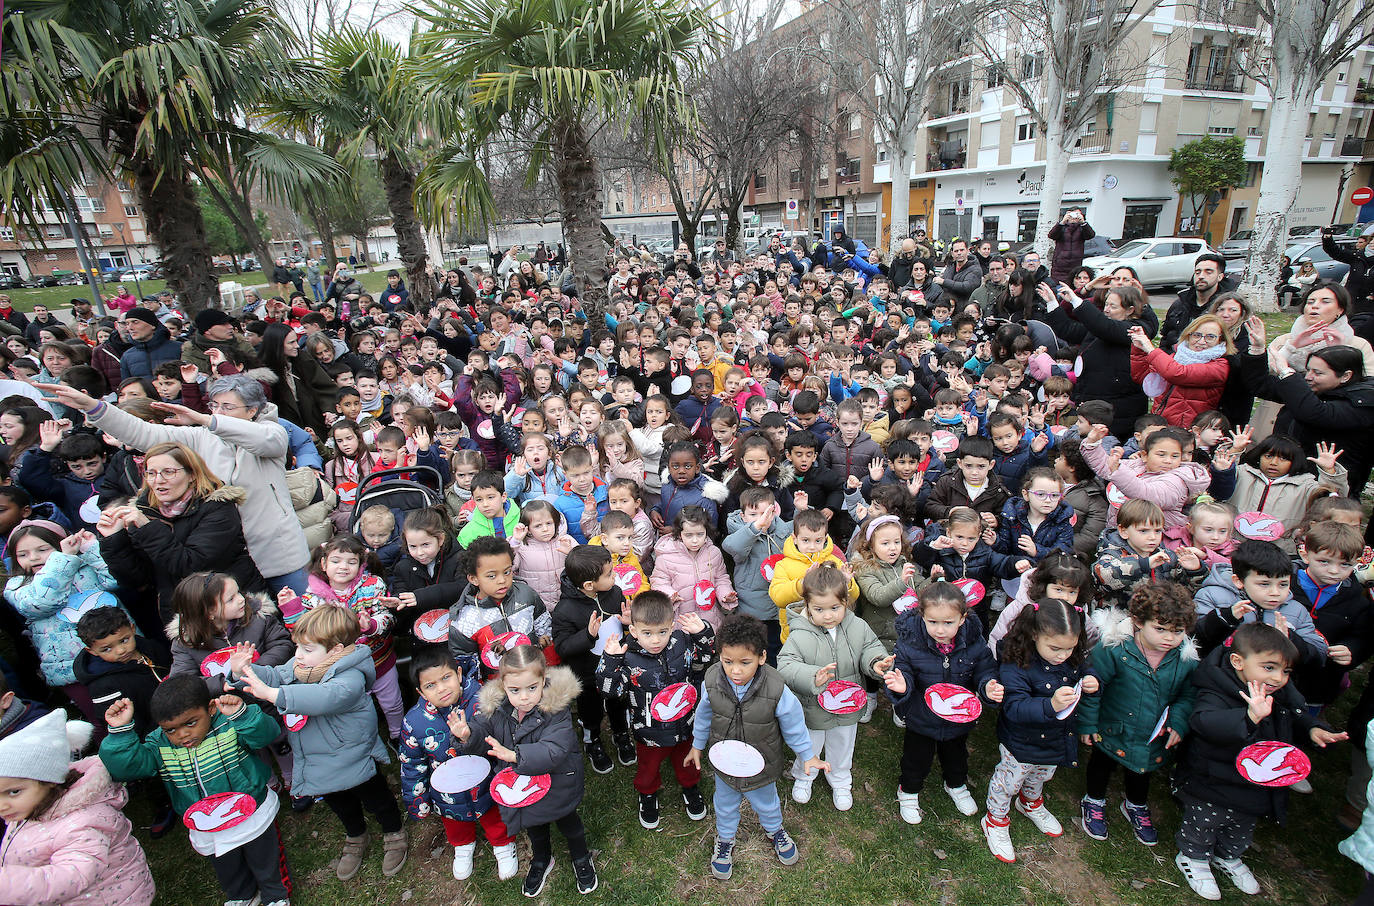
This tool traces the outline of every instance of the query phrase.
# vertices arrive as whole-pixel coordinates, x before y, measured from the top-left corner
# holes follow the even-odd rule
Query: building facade
[[[161,254],[148,235],[142,210],[132,189],[92,176],[83,184],[71,188],[72,202],[85,235],[87,249],[92,255],[92,266],[102,270],[140,265],[157,260]],[[67,211],[45,200],[43,204],[41,236],[33,235],[33,231],[8,222],[0,224],[0,272],[26,278],[81,270]]]

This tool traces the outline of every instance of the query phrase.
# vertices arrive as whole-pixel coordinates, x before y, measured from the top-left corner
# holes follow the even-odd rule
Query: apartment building
[[[157,260],[161,253],[148,235],[145,221],[136,197],[130,189],[98,177],[88,177],[86,182],[71,189],[79,223],[83,225],[88,249],[94,256],[93,266],[103,269],[136,265]],[[25,278],[81,269],[67,211],[45,199],[43,203],[41,236],[12,223],[0,223],[0,272]]]

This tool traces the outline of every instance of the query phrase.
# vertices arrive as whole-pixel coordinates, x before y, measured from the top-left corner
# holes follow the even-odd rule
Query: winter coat
[[[1257,467],[1238,462],[1235,467],[1235,487],[1229,501],[1240,512],[1262,512],[1280,521],[1285,526],[1285,535],[1275,542],[1291,554],[1296,553],[1296,545],[1291,534],[1303,518],[1310,502],[1320,489],[1329,489],[1337,496],[1347,496],[1349,473],[1339,461],[1335,472],[1328,474],[1319,469],[1314,473],[1290,473],[1270,481]]]
[[[489,735],[505,747],[517,750],[518,760],[513,764],[494,760],[494,770],[512,767],[517,774],[532,776],[550,774],[551,784],[546,796],[522,809],[500,806],[501,816],[511,835],[533,827],[549,824],[575,811],[584,796],[584,772],[582,752],[570,707],[580,691],[580,684],[572,671],[564,667],[550,667],[546,673],[546,683],[538,706],[521,720],[516,715],[499,679],[488,681],[480,691],[478,714],[471,723],[471,735],[465,749],[467,753],[485,755],[491,746],[485,740]]]
[[[175,362],[181,359],[181,344],[172,340],[166,328],[159,325],[150,338],[144,342],[133,341],[120,357],[120,375],[122,380],[134,377],[141,377],[151,381],[156,367],[163,362]]]
[[[634,428],[630,433],[636,449],[640,454],[645,469],[644,488],[650,494],[658,493],[662,483],[661,470],[666,464],[662,460],[664,449],[662,438],[665,425],[655,429],[643,428]]]
[[[150,906],[156,893],[147,860],[122,809],[129,799],[124,786],[115,783],[97,757],[77,761],[72,767],[81,777],[50,806],[40,818],[20,821],[9,825],[0,855],[0,901],[17,906]]]
[[[851,475],[857,475],[862,478],[867,476],[869,463],[875,458],[882,458],[883,450],[867,431],[861,430],[852,444],[845,445],[841,436],[838,432],[825,443],[819,453],[819,465],[835,473],[843,485]]]
[[[63,612],[76,603],[73,599],[87,594],[113,591],[119,586],[101,555],[101,548],[93,546],[81,555],[71,555],[58,551],[51,554],[42,568],[34,576],[12,575],[6,583],[4,595],[7,601],[27,623],[27,634],[38,653],[45,682],[54,688],[76,682],[73,667],[77,655],[85,648],[76,631],[77,618]],[[110,605],[117,605],[119,601],[108,595]]]
[[[1349,265],[1349,270],[1346,276],[1345,285],[1354,300],[1353,310],[1360,311],[1367,309],[1369,294],[1374,291],[1374,274],[1370,274],[1374,267],[1374,256],[1368,255],[1369,249],[1361,251],[1349,246],[1344,246],[1336,242],[1333,236],[1322,235],[1322,250],[1331,258]]]
[[[495,637],[512,631],[522,633],[538,645],[541,637],[552,638],[552,623],[550,613],[536,593],[521,580],[516,579],[501,603],[480,595],[475,585],[467,584],[457,603],[450,608],[449,649],[465,673],[488,672],[478,657],[482,646]]]
[[[1022,439],[1011,453],[995,452],[993,472],[1002,482],[1010,495],[1020,495],[1024,477],[1032,466],[1045,466],[1049,464],[1049,445],[1039,451],[1035,451],[1027,439]]]
[[[583,531],[581,524],[586,506],[583,498],[572,490],[570,483],[565,482],[557,497],[552,501],[554,505],[564,517],[567,531],[579,545],[587,543],[587,537]],[[593,493],[595,500],[598,521],[609,512],[608,495],[608,487],[605,482],[598,478],[594,478]]]
[[[782,483],[781,491],[784,496],[790,499],[799,491],[807,493],[807,506],[813,509],[829,509],[836,514],[842,511],[845,483],[836,472],[821,465],[819,460],[805,473],[793,473],[792,478]]]
[[[700,474],[686,485],[679,485],[667,478],[662,482],[660,490],[660,502],[655,508],[660,514],[665,524],[673,525],[677,515],[683,507],[691,505],[701,506],[706,511],[712,527],[719,522],[719,505],[725,501],[728,495],[725,485],[708,477],[704,474]]]
[[[1092,672],[1089,661],[1076,666],[1067,661],[1058,665],[1051,665],[1033,652],[1027,667],[1004,661],[1000,666],[1000,681],[1005,689],[997,726],[998,739],[1018,761],[1028,764],[1078,767],[1078,740],[1075,732],[1077,709],[1061,721],[1051,701],[1056,690],[1062,687],[1074,687]]]
[[[1099,613],[1100,640],[1091,653],[1092,668],[1103,687],[1098,694],[1084,697],[1077,710],[1077,732],[1081,735],[1097,735],[1096,748],[1132,772],[1143,773],[1159,769],[1175,750],[1166,749],[1167,729],[1172,729],[1181,737],[1186,736],[1195,696],[1191,675],[1200,660],[1197,646],[1186,636],[1179,646],[1167,652],[1157,668],[1152,668],[1134,638],[1134,626],[1129,616],[1114,616],[1111,610]],[[1167,724],[1152,736],[1156,726],[1167,710]]]
[[[303,348],[289,361],[284,384],[281,377],[265,368],[253,369],[250,374],[269,385],[269,394],[282,419],[312,430],[317,437],[325,437],[328,432],[323,413],[334,411],[338,386],[330,375],[308,350]]]
[[[246,494],[241,501],[242,533],[257,569],[263,577],[281,577],[308,565],[310,557],[303,530],[299,528],[286,484],[285,463],[288,450],[287,431],[276,421],[277,409],[268,403],[253,421],[214,415],[207,427],[184,427],[147,423],[115,407],[106,405],[94,416],[87,416],[87,424],[112,435],[136,450],[146,450],[161,442],[183,443],[203,457],[210,471],[226,483],[240,486]],[[242,588],[253,589],[236,574]]]
[[[1309,703],[1323,705],[1333,703],[1341,692],[1345,676],[1358,667],[1374,650],[1374,607],[1365,589],[1353,576],[1336,585],[1319,588],[1311,595],[1303,580],[1306,566],[1301,560],[1295,560],[1291,590],[1294,600],[1309,612],[1316,630],[1329,645],[1345,645],[1351,650],[1352,662],[1348,667],[1337,664],[1328,657],[1322,661],[1304,661],[1294,666],[1292,679]]]
[[[962,269],[952,262],[945,267],[942,274],[943,280],[941,286],[945,295],[949,297],[955,308],[961,307],[982,283],[983,271],[976,258],[970,255]]]
[[[15,476],[15,482],[25,488],[36,499],[52,501],[60,507],[70,523],[93,531],[98,514],[89,520],[83,517],[83,504],[98,497],[101,477],[89,481],[77,478],[53,454],[34,446],[22,460],[22,465]]]
[[[417,599],[413,610],[418,614],[436,608],[448,609],[457,601],[467,584],[461,551],[450,542],[446,542],[434,561],[428,566],[422,565],[407,555],[403,556],[391,571],[391,589],[396,596],[404,592],[413,593]]]
[[[1145,463],[1141,460],[1123,460],[1113,474],[1105,475],[1108,455],[1099,443],[1083,443],[1080,448],[1086,462],[1100,476],[1111,481],[1121,493],[1130,499],[1145,499],[1158,504],[1164,514],[1166,531],[1178,531],[1188,523],[1182,508],[1190,501],[1209,489],[1212,479],[1207,468],[1197,463],[1186,462],[1167,472],[1151,473],[1145,471]],[[1117,506],[1109,503],[1109,526],[1115,527]]]
[[[1191,676],[1197,696],[1188,724],[1191,731],[1184,744],[1174,776],[1174,792],[1186,803],[1215,804],[1256,817],[1270,816],[1281,822],[1286,818],[1287,787],[1269,787],[1250,782],[1240,774],[1235,764],[1241,748],[1260,741],[1275,741],[1306,745],[1312,728],[1326,725],[1308,713],[1300,691],[1290,682],[1272,694],[1272,714],[1254,725],[1247,715],[1248,706],[1241,694],[1246,688],[1229,662],[1230,648],[1222,645],[1204,657]]]
[[[705,669],[715,657],[714,632],[707,624],[700,633],[691,636],[680,630],[673,631],[665,648],[656,655],[650,654],[628,632],[622,638],[626,651],[622,654],[603,654],[596,670],[597,687],[605,698],[628,700],[631,729],[637,743],[653,747],[670,748],[691,738],[693,714],[691,710],[674,720],[665,722],[656,718],[651,708],[654,697],[665,688],[678,683],[691,683],[694,673]]]
[[[959,506],[970,507],[980,513],[1000,514],[1010,495],[1006,487],[996,474],[990,473],[987,479],[987,485],[975,501],[969,497],[962,472],[956,467],[951,467],[936,480],[926,500],[925,517],[932,520],[943,520],[952,508]]]
[[[722,543],[723,550],[734,561],[733,586],[739,597],[738,606],[741,612],[765,621],[778,620],[778,611],[769,594],[770,581],[762,575],[762,563],[770,557],[783,554],[786,541],[793,531],[791,523],[775,517],[768,531],[760,532],[750,523],[745,521],[740,511],[729,513],[726,519],[727,536]]]
[[[986,702],[986,686],[989,681],[997,678],[997,664],[983,637],[980,621],[975,614],[969,612],[954,638],[954,650],[947,654],[941,653],[926,629],[918,608],[913,608],[898,616],[896,624],[898,637],[894,667],[905,678],[907,691],[901,694],[892,693],[894,712],[906,721],[907,731],[929,739],[944,741],[966,736],[972,731],[974,724],[949,721],[935,714],[926,702],[925,690],[938,683],[948,683],[961,686],[978,695]]]
[[[520,504],[524,504],[531,500],[542,499],[552,501],[558,496],[566,482],[566,476],[557,465],[551,462],[546,467],[542,477],[530,471],[523,477],[512,471],[505,472],[505,492],[508,498]]]
[[[268,666],[275,666],[285,663],[295,655],[295,645],[283,624],[274,602],[266,594],[247,594],[244,618],[228,624],[222,636],[212,639],[202,647],[192,648],[181,640],[179,634],[179,620],[175,618],[167,624],[166,635],[171,641],[172,664],[170,675],[190,674],[199,676],[204,659],[224,648],[247,642],[253,645],[259,655],[256,663]],[[224,693],[225,678],[217,674],[204,678],[212,696],[218,696]],[[236,690],[234,694],[247,698],[242,691]]]
[[[94,724],[99,729],[106,728],[105,711],[121,698],[127,698],[133,704],[135,730],[143,737],[158,725],[151,719],[151,698],[161,682],[170,674],[171,656],[166,640],[135,637],[136,657],[128,662],[107,662],[83,649],[72,664],[76,680],[85,687],[94,704]]]
[[[1073,272],[1083,264],[1085,243],[1096,236],[1095,230],[1086,222],[1063,223],[1058,221],[1048,230],[1048,239],[1056,245],[1051,258],[1050,269],[1052,279],[1057,282],[1070,283]]]
[[[1022,536],[1030,536],[1036,546],[1036,553],[1028,558],[1038,562],[1056,549],[1072,554],[1074,548],[1074,512],[1071,506],[1061,501],[1051,513],[1043,519],[1038,527],[1032,530],[1029,518],[1029,503],[1022,497],[1011,497],[1005,504],[1000,515],[995,550],[999,553],[1015,557],[1027,556],[1020,546],[1019,541]]]
[[[599,656],[591,652],[598,638],[589,632],[589,625],[593,612],[599,613],[603,619],[620,618],[625,608],[625,599],[622,590],[614,585],[606,592],[598,592],[595,600],[573,584],[566,574],[561,579],[560,600],[552,612],[552,632],[554,647],[562,663],[570,668],[585,686],[592,686]]]
[[[490,416],[478,409],[472,397],[472,386],[473,376],[459,374],[454,385],[454,409],[467,426],[471,437],[486,458],[489,468],[504,472],[506,452],[499,438],[498,428],[501,420],[501,413],[518,402],[520,398],[519,378],[514,371],[506,369],[499,372],[498,386],[504,387],[504,400],[498,400],[497,410]],[[478,425],[487,420],[492,422],[493,433],[491,437],[484,436],[484,432],[478,431]]]
[[[510,539],[514,551],[516,572],[525,583],[538,594],[547,609],[551,612],[560,598],[560,584],[568,551],[575,542],[563,529],[549,542],[539,542],[527,534],[523,540]]]
[[[1212,300],[1222,294],[1234,291],[1238,285],[1236,280],[1223,275],[1208,303],[1198,304],[1196,288],[1190,284],[1178,293],[1177,299],[1171,304],[1161,325],[1159,347],[1167,352],[1172,353],[1183,330],[1197,318],[1206,313]],[[1125,435],[1115,434],[1120,437]]]
[[[1099,398],[1114,405],[1114,417],[1111,427],[1113,436],[1124,437],[1132,433],[1135,419],[1147,412],[1147,399],[1139,384],[1131,377],[1130,352],[1132,345],[1128,330],[1135,325],[1144,328],[1149,336],[1154,336],[1154,324],[1142,318],[1119,321],[1110,318],[1090,302],[1084,302],[1073,309],[1073,319],[1065,306],[1061,305],[1046,314],[1046,321],[1062,342],[1080,344],[1080,367],[1074,389],[1075,402]]]
[[[170,518],[161,516],[156,506],[149,505],[146,491],[138,496],[137,505],[149,520],[141,527],[132,527],[100,538],[100,550],[114,577],[128,590],[152,586],[156,591],[162,620],[170,620],[174,612],[172,600],[176,585],[191,573],[207,570],[231,574],[245,593],[266,590],[266,585],[246,546],[239,506],[246,498],[244,488],[226,485],[203,498],[194,498],[180,515]],[[293,514],[289,515],[291,528],[300,527]]]
[[[1147,354],[1132,345],[1131,354],[1131,372],[1133,380],[1143,383],[1148,376],[1153,374],[1164,380],[1167,386],[1163,394],[1155,399],[1153,410],[1173,425],[1187,429],[1191,427],[1197,416],[1207,411],[1218,408],[1230,369],[1229,359],[1224,354],[1208,362],[1186,365],[1178,363],[1173,356],[1157,347]]]
[[[806,572],[814,565],[828,563],[837,566],[843,565],[844,560],[839,550],[828,536],[820,552],[813,554],[803,554],[796,547],[795,537],[789,536],[784,543],[784,558],[776,563],[773,576],[769,586],[769,594],[777,609],[781,628],[781,638],[785,643],[789,632],[789,605],[802,600],[801,587]],[[859,594],[858,584],[852,578],[849,583],[849,603],[857,601]]]
[[[654,567],[650,580],[650,587],[672,597],[675,593],[681,597],[674,604],[674,614],[696,613],[715,630],[719,628],[722,618],[722,609],[734,610],[738,602],[723,602],[722,598],[734,591],[721,551],[714,543],[708,542],[694,554],[679,540],[670,535],[661,538],[656,546]],[[696,585],[704,581],[709,582],[716,593],[714,601],[704,609],[696,603]]]
[[[142,467],[135,460],[135,454],[129,450],[119,448],[108,459],[100,480],[96,505],[103,509],[115,503],[132,502],[137,496],[143,485]]]
[[[1341,853],[1356,862],[1368,872],[1374,869],[1374,812],[1367,808],[1363,811],[1361,824],[1352,836],[1340,842],[1337,847]],[[1366,760],[1374,764],[1374,724],[1367,731],[1364,750]]]
[[[928,575],[936,565],[942,567],[944,572],[943,580],[952,581],[969,577],[975,579],[989,589],[993,588],[993,579],[1015,579],[1021,574],[1016,565],[1023,560],[1030,560],[1024,554],[1004,555],[997,552],[980,538],[973,550],[965,558],[952,549],[939,550],[929,547],[929,543],[941,534],[937,531],[928,536],[925,544],[918,545],[913,551],[913,559]]]
[[[856,605],[856,611],[870,627],[887,648],[893,649],[897,642],[895,601],[910,590],[919,592],[928,583],[920,574],[919,567],[911,584],[903,580],[903,571],[910,561],[900,555],[895,562],[890,564],[868,559],[854,559],[853,566],[855,580],[860,590],[860,598]]]
[[[1238,620],[1232,615],[1231,608],[1245,598],[1245,594],[1232,583],[1233,573],[1229,563],[1213,566],[1194,599],[1198,616],[1194,634],[1200,646],[1207,651],[1222,643],[1243,623],[1261,622],[1274,626],[1278,614],[1283,614],[1289,626],[1288,638],[1299,650],[1299,664],[1321,664],[1325,662],[1328,642],[1317,629],[1307,608],[1292,597],[1272,611],[1259,608]]]
[[[452,737],[447,720],[456,707],[469,722],[476,718],[481,686],[473,675],[464,673],[458,702],[441,709],[422,699],[407,712],[403,723],[398,757],[401,769],[401,798],[408,814],[418,820],[434,815],[453,820],[472,822],[493,808],[488,777],[472,790],[456,793],[444,793],[433,789],[430,781],[433,769],[457,756],[463,744]]]
[[[207,354],[209,349],[216,348],[223,352],[227,361],[254,362],[257,358],[257,351],[245,340],[233,340],[222,342],[211,341],[203,334],[196,330],[189,339],[181,344],[181,361],[195,365],[199,371],[205,374],[211,374],[212,370]]]
[[[815,675],[820,668],[832,663],[836,664],[834,679],[862,684],[865,678],[880,680],[882,675],[874,665],[890,653],[867,624],[851,612],[845,614],[833,637],[827,631],[815,626],[806,615],[804,602],[789,605],[789,635],[779,654],[777,670],[802,704],[808,730],[819,731],[858,724],[860,713],[834,714],[823,709],[817,697],[824,688],[815,686]]]
[[[333,536],[333,526],[330,516],[338,504],[338,496],[332,487],[322,479],[319,472],[314,469],[306,467],[294,469],[286,473],[286,484],[297,519],[305,533],[307,544],[311,550],[328,541]]]
[[[290,630],[305,611],[325,606],[335,606],[350,610],[358,618],[360,635],[358,641],[367,644],[372,654],[378,676],[395,667],[395,654],[391,631],[396,619],[395,611],[385,606],[381,600],[387,593],[384,580],[363,570],[344,591],[336,591],[327,580],[313,573],[308,576],[306,593],[285,604],[282,611],[285,625]]]
[[[1138,554],[1125,542],[1117,529],[1110,529],[1101,537],[1093,567],[1093,573],[1098,585],[1099,606],[1118,608],[1123,614],[1135,585],[1146,581],[1156,583],[1167,581],[1178,582],[1193,590],[1199,587],[1208,574],[1204,565],[1196,570],[1185,570],[1179,564],[1175,552],[1166,550],[1170,558],[1167,563],[1154,567],[1149,566],[1149,558]]]
[[[1062,501],[1074,509],[1074,553],[1090,561],[1094,556],[1099,541],[1106,528],[1110,509],[1102,484],[1094,477],[1087,477],[1082,481],[1065,489]]]
[[[251,670],[266,684],[279,689],[276,705],[281,712],[303,715],[307,719],[300,728],[287,734],[294,760],[292,794],[303,796],[317,796],[350,789],[374,777],[378,764],[390,763],[387,749],[380,738],[374,704],[368,693],[377,676],[370,650],[364,645],[356,645],[328,669],[321,680],[313,683],[299,683],[294,674],[295,658],[280,666],[252,665]]]

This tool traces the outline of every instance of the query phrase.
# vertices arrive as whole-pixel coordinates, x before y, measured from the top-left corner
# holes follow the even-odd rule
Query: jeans
[[[746,792],[741,792],[729,786],[723,777],[716,774],[713,801],[716,814],[717,836],[722,840],[731,841],[735,839],[740,819],[740,803],[745,798],[758,817],[764,830],[771,835],[782,829],[782,809],[776,784],[772,783]]]
[[[323,302],[325,297],[322,279],[312,279],[310,283],[316,304],[317,303]]]
[[[304,594],[308,588],[308,569],[304,567],[287,574],[266,578],[270,593],[274,599],[283,587],[289,587],[299,594]]]

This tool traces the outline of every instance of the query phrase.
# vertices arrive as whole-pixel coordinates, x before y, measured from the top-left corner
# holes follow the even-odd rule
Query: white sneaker
[[[1001,862],[1012,864],[1015,860],[1015,851],[1009,836],[1009,820],[1005,823],[998,823],[993,821],[990,815],[985,814],[981,821],[982,828],[992,855]]]
[[[261,902],[260,895],[255,894],[251,899],[225,901],[224,906],[258,906]]]
[[[897,798],[901,818],[908,824],[916,825],[921,823],[923,815],[919,805],[919,794],[903,792],[899,787],[897,794]]]
[[[892,719],[895,726],[902,729],[906,729],[906,721],[898,715],[894,708]]]
[[[1186,857],[1181,853],[1177,853],[1175,863],[1183,874],[1193,892],[1203,899],[1215,901],[1221,899],[1220,892],[1208,862],[1203,860],[1193,860]]]
[[[877,703],[877,698],[875,694],[870,693],[859,718],[860,723],[869,723],[876,709]]]
[[[497,861],[498,873],[498,880],[508,880],[515,877],[518,872],[518,860],[516,843],[512,842],[503,846],[493,847],[493,853]]]
[[[810,801],[812,794],[812,781],[806,780],[795,780],[792,790],[792,799],[799,804],[804,804]]]
[[[1038,830],[1050,837],[1060,837],[1063,833],[1063,829],[1060,823],[1049,811],[1044,805],[1043,798],[1032,803],[1027,802],[1018,795],[1014,802],[1016,810],[1031,820]]]
[[[1292,784],[1288,787],[1291,792],[1302,794],[1312,794],[1314,791],[1310,782],[1306,777]]]
[[[1248,895],[1255,895],[1259,893],[1261,888],[1259,883],[1251,871],[1240,859],[1236,858],[1231,860],[1213,859],[1211,864],[1222,871],[1240,891]]]
[[[853,804],[852,792],[848,789],[840,789],[836,788],[832,790],[832,800],[836,809],[840,811],[847,811],[851,809]]]
[[[465,880],[472,875],[476,844],[472,843],[455,847],[455,852],[452,871],[454,879]]]
[[[966,785],[955,788],[944,787],[945,791],[954,803],[959,812],[966,816],[974,816],[978,811],[978,807],[967,786]]]

